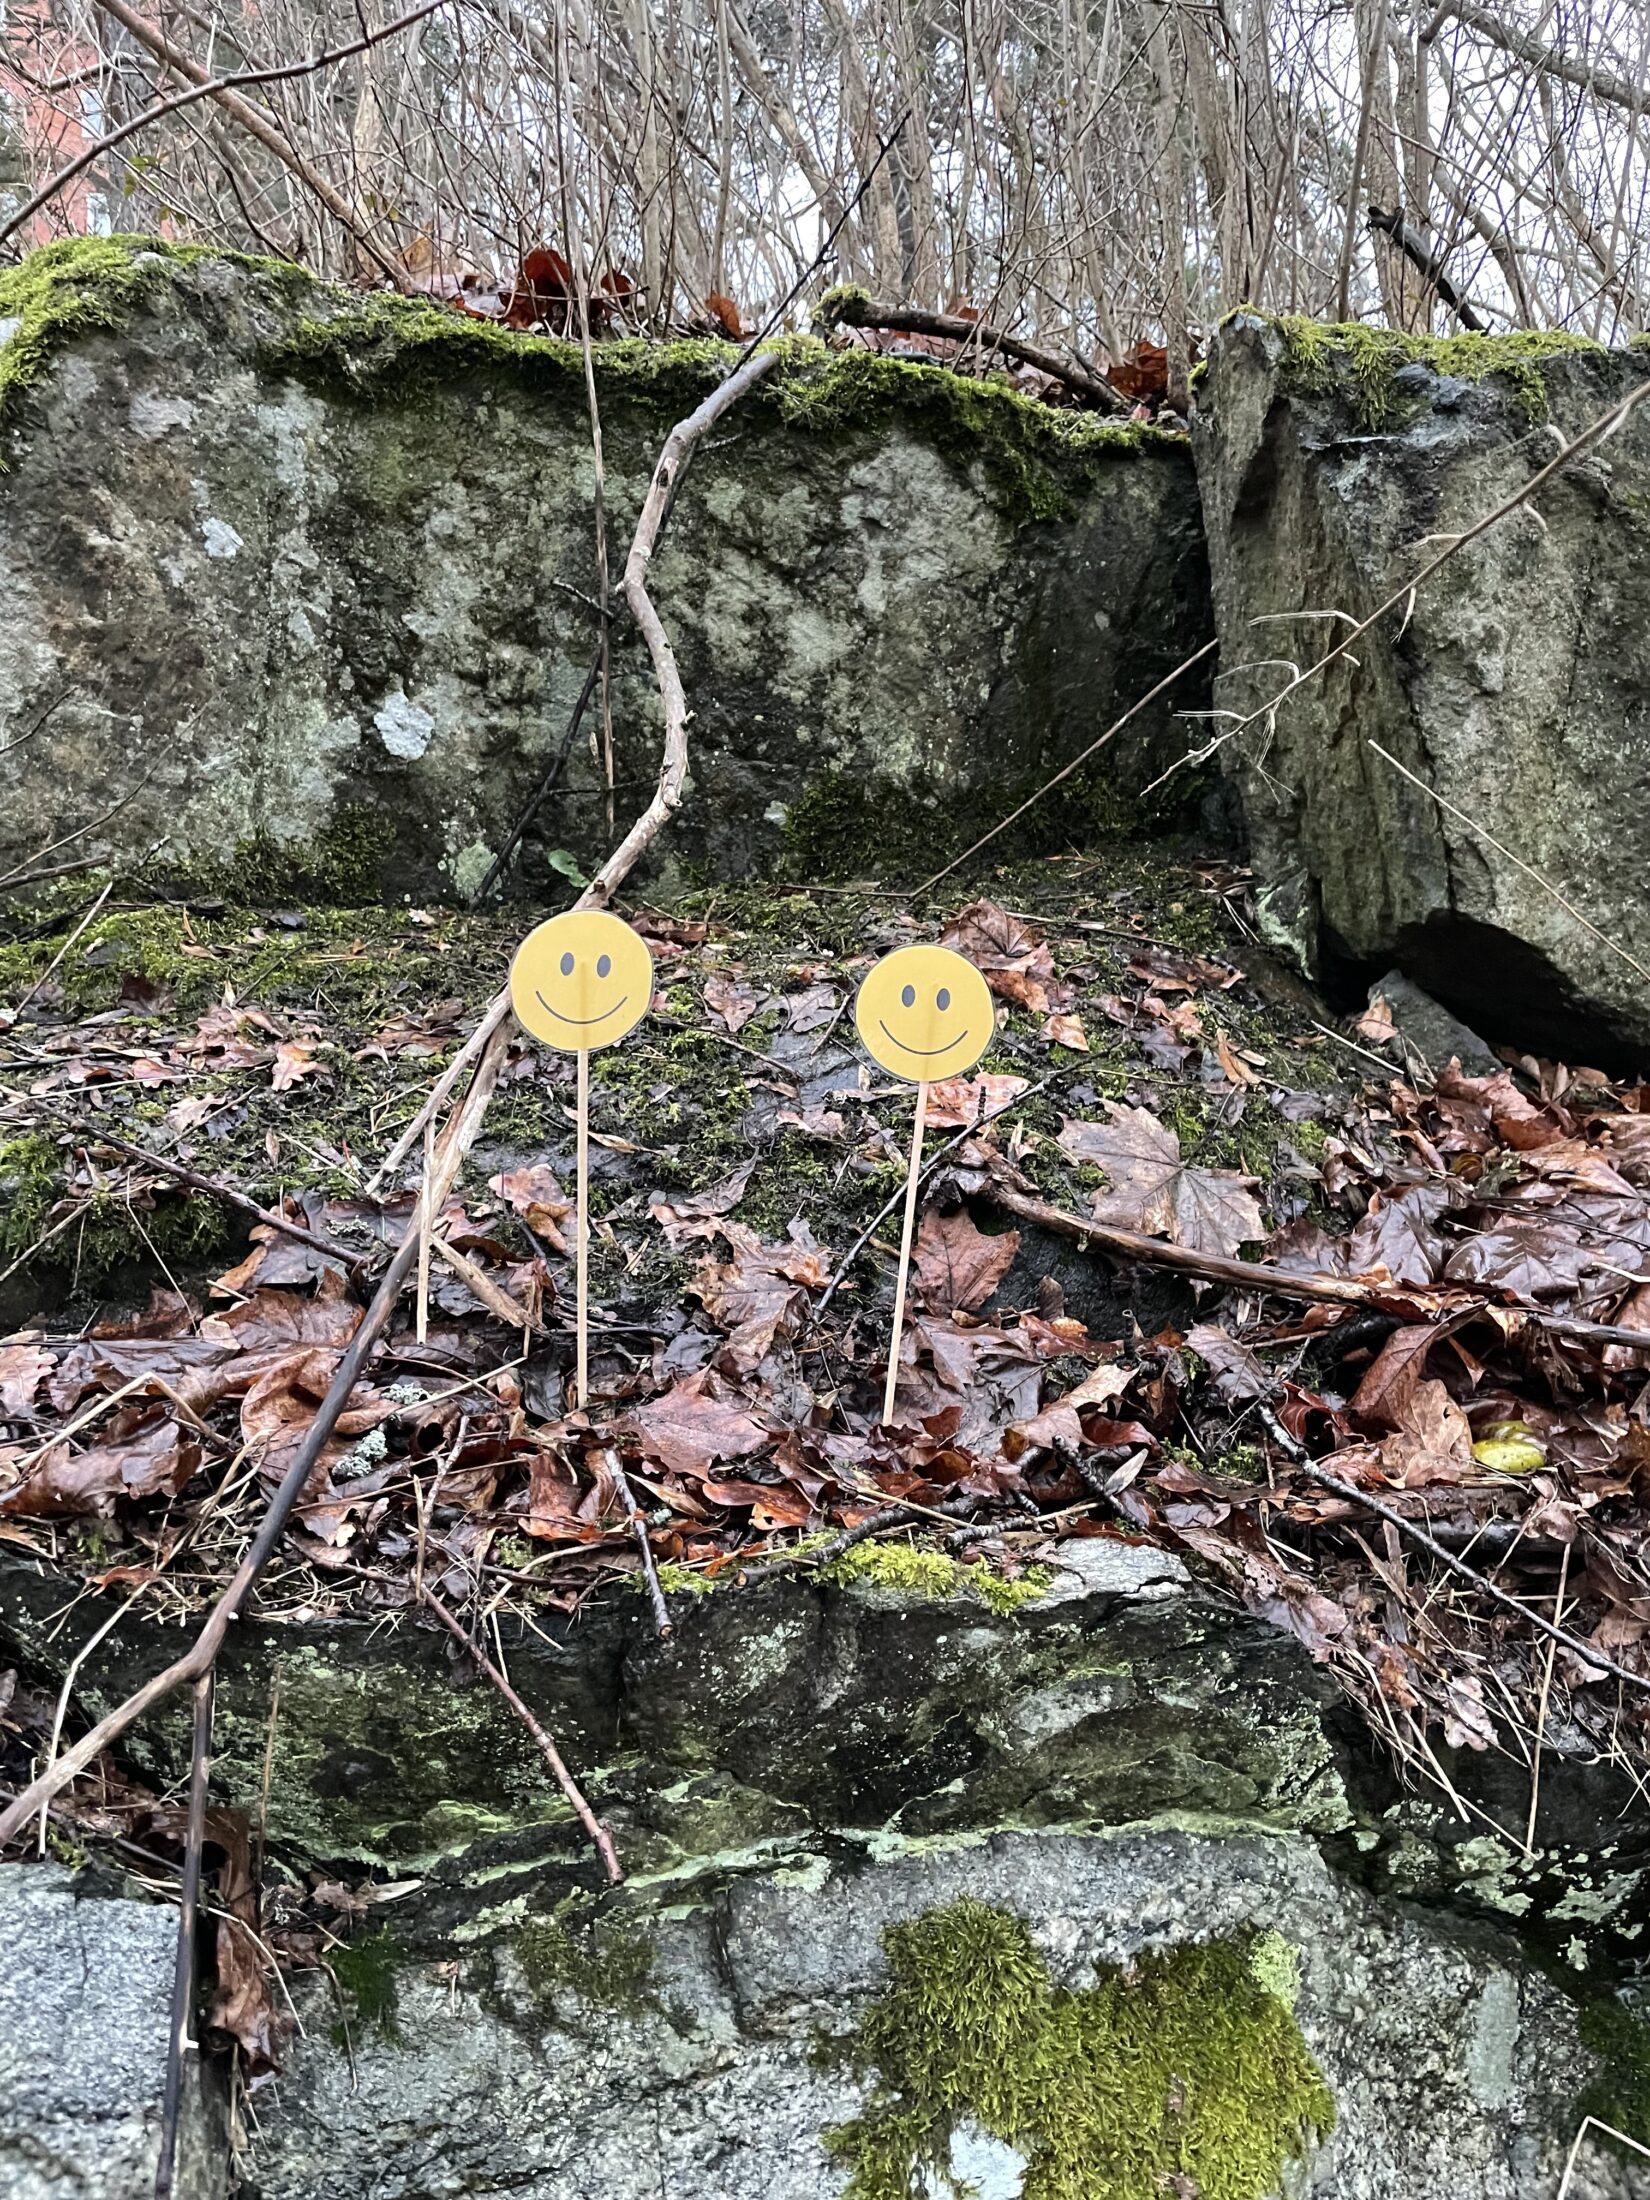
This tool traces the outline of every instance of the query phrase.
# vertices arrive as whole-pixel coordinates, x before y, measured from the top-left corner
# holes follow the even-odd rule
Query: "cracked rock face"
[[[1453,557],[1419,589],[1406,619],[1389,621],[1222,751],[1247,821],[1266,933],[1310,973],[1367,984],[1395,964],[1488,1039],[1572,1060],[1639,1058],[1650,1039],[1650,989],[1608,941],[1650,964],[1650,923],[1639,826],[1650,781],[1650,419],[1641,407],[1620,434],[1561,471],[1524,507]],[[1249,315],[1229,323],[1216,340],[1194,427],[1223,665],[1216,699],[1223,709],[1248,713],[1410,578],[1429,557],[1528,483],[1568,439],[1639,385],[1650,367],[1635,353],[1575,353],[1539,361],[1533,375],[1472,381],[1406,365],[1385,393],[1387,418],[1372,428],[1350,371],[1333,371],[1322,395],[1303,391],[1278,328]],[[1369,747],[1371,738],[1425,784],[1416,787]],[[1547,892],[1520,862],[1543,876],[1596,930]]]
[[[582,376],[485,345],[451,356],[428,344],[410,371],[380,372],[314,332],[359,302],[300,280],[210,259],[186,266],[158,260],[127,325],[72,341],[7,417],[0,515],[0,868],[94,823],[90,846],[197,868],[255,849],[315,860],[342,831],[396,897],[470,891],[562,746],[593,655],[595,482]],[[722,876],[765,875],[809,790],[843,782],[928,831],[918,861],[939,860],[934,820],[1055,770],[1205,637],[1208,586],[1189,452],[1120,434],[1099,459],[1071,467],[1066,516],[1023,524],[984,443],[972,451],[944,403],[871,400],[847,423],[793,425],[766,391],[724,422],[691,466],[649,582],[678,654],[693,717],[692,792],[671,847]],[[601,370],[608,544],[615,594],[634,522],[666,432],[708,387],[703,363],[684,397]],[[659,771],[660,705],[646,651],[623,608],[615,623],[612,694],[618,815],[634,816]],[[543,883],[551,849],[585,863],[611,847],[602,772],[588,745],[595,705],[537,822],[527,875]],[[1138,787],[1183,746],[1165,703],[1130,728],[1119,786]]]
[[[537,2200],[829,2200],[848,2182],[821,2139],[862,2107],[865,2088],[816,2052],[820,2035],[840,2035],[884,1981],[883,1930],[968,1895],[1023,1917],[1057,1981],[1081,1988],[1099,1963],[1251,1928],[1276,1932],[1300,1953],[1295,2015],[1336,2100],[1337,2126],[1286,2179],[1293,2200],[1529,2200],[1556,2190],[1569,2107],[1589,2068],[1560,1995],[1493,1941],[1456,1937],[1418,1911],[1384,1910],[1337,1880],[1301,1838],[1145,1832],[1104,1837],[1005,1835],[874,1864],[746,1873],[715,1887],[683,1887],[647,1927],[653,1962],[645,1990],[622,2008],[524,1972],[513,1937],[502,1933],[439,1972],[413,1964],[399,1976],[394,2036],[355,2032],[352,2065],[330,2044],[331,1996],[312,1989],[304,2004],[307,2031],[275,2106],[264,2110],[248,2183],[257,2200],[435,2200],[446,2193],[507,2191]],[[961,2115],[951,2129],[951,2181],[929,2169],[929,2191],[954,2191],[958,2173],[1004,2200],[1021,2193],[1026,2157]],[[1593,2156],[1569,2191],[1596,2200],[1648,2190]]]
[[[248,2200],[423,2200],[506,2192],[532,2200],[838,2200],[849,2178],[825,2139],[864,2107],[869,2079],[820,2044],[850,2036],[889,1981],[884,1934],[968,1900],[1020,1918],[1055,1984],[1086,1990],[1100,1967],[1208,1941],[1268,1948],[1267,1971],[1334,2097],[1337,2121],[1287,2174],[1291,2200],[1550,2200],[1595,2061],[1579,2037],[1577,2007],[1497,1924],[1401,1898],[1426,1877],[1380,1868],[1386,1821],[1360,1801],[1325,1685],[1293,1640],[1202,1597],[1174,1557],[1104,1537],[1069,1543],[1042,1594],[1000,1613],[965,1586],[935,1593],[789,1579],[675,1600],[676,1636],[657,1642],[642,1599],[619,1599],[506,1641],[511,1675],[559,1739],[616,1837],[628,1883],[609,1894],[525,1736],[418,1626],[238,1627],[220,1667],[215,1795],[245,1806],[259,1793],[272,1676],[283,1678],[270,1807],[271,1850],[296,1869],[333,1858],[422,1884],[368,1921],[336,1959],[339,1987],[312,1975],[295,1985],[305,2027],[279,2080],[258,2096]],[[17,1985],[0,1984],[0,2075],[19,2070],[27,2128],[125,2113],[157,2094],[171,1916],[133,1904],[81,1904],[79,1916],[124,1920],[87,1971],[63,1935],[64,1877],[18,1866],[0,1884],[43,1889],[54,1932],[7,1935]],[[937,2200],[966,2185],[1011,2200],[1037,2175],[1032,2136],[994,2131],[964,2102],[920,2176]],[[51,2037],[104,2038],[134,1997],[146,2007],[142,2069],[54,2073],[30,1980],[53,1973]],[[0,1570],[0,1647],[43,1674],[73,1649],[49,1629],[53,1586],[17,1563]],[[88,1659],[80,1680],[93,1711],[174,1653],[171,1635],[128,1619]],[[8,2093],[0,2110],[0,2200],[115,2200],[112,2183],[38,2183]],[[1643,2200],[1650,2183],[1586,2156],[1568,2200]],[[154,1778],[176,1774],[179,1737],[163,1716],[132,1739]]]

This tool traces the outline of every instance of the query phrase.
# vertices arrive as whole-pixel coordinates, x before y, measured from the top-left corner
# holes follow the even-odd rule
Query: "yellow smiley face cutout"
[[[653,961],[646,943],[630,925],[607,911],[575,910],[541,923],[519,946],[511,967],[510,988],[515,1017],[533,1036],[561,1051],[576,1052],[610,1045],[630,1032],[648,1010],[653,992]]]
[[[994,1008],[987,982],[974,964],[949,949],[919,944],[894,951],[875,964],[863,980],[856,999],[856,1026],[865,1049],[879,1066],[909,1081],[920,1082],[958,1075],[972,1067],[988,1047],[995,1030]]]

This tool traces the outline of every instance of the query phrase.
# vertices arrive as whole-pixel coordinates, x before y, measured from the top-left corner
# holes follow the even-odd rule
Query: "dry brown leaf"
[[[931,1207],[922,1216],[913,1253],[913,1272],[919,1294],[926,1305],[941,1313],[977,1308],[992,1296],[1010,1269],[1019,1250],[1020,1236],[1015,1230],[991,1237],[979,1230],[963,1207],[943,1216]]]
[[[1101,1166],[1110,1182],[1092,1198],[1097,1218],[1150,1235],[1166,1237],[1193,1250],[1231,1255],[1243,1244],[1262,1237],[1264,1224],[1248,1178],[1182,1163],[1178,1136],[1147,1110],[1108,1102],[1110,1124],[1066,1120],[1058,1143],[1072,1158]]]
[[[1010,1074],[982,1072],[974,1076],[936,1080],[929,1085],[926,1121],[930,1128],[970,1128],[1003,1109],[1029,1088],[1029,1080]]]
[[[770,1434],[749,1413],[712,1392],[712,1378],[702,1372],[678,1381],[667,1393],[631,1410],[626,1420],[646,1452],[677,1473],[703,1478],[718,1461],[747,1457],[766,1448]]]
[[[556,1252],[564,1254],[569,1250],[559,1225],[574,1212],[574,1203],[564,1196],[554,1172],[544,1163],[538,1162],[489,1178],[489,1186],[526,1225],[529,1230]]]

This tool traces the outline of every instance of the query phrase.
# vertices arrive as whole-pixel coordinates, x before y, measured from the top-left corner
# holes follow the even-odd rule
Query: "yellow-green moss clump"
[[[1424,363],[1437,373],[1475,382],[1499,376],[1508,382],[1517,401],[1532,423],[1547,419],[1549,407],[1541,362],[1564,354],[1610,355],[1597,341],[1562,331],[1516,331],[1501,336],[1464,332],[1443,339],[1360,324],[1325,324],[1300,316],[1278,316],[1272,320],[1285,342],[1285,377],[1308,394],[1326,394],[1349,387],[1360,419],[1371,428],[1395,424],[1410,410],[1394,378],[1407,364]]]
[[[287,280],[303,280],[302,271],[281,262],[132,236],[69,238],[44,246],[0,274],[0,325],[15,324],[0,350],[0,422],[18,395],[37,379],[65,343],[92,330],[121,328],[149,289],[165,277],[167,266],[190,265],[206,257],[219,258]]]
[[[867,1584],[915,1598],[939,1600],[969,1594],[998,1615],[1009,1614],[1043,1594],[1050,1580],[1046,1569],[1033,1567],[1011,1580],[982,1562],[965,1564],[943,1552],[910,1543],[867,1541],[851,1548],[822,1569],[819,1578],[835,1586]]]
[[[855,2066],[878,2081],[864,2112],[826,2136],[830,2151],[851,2170],[851,2200],[908,2200],[923,2166],[944,2167],[954,2126],[966,2118],[1028,2157],[1023,2200],[1156,2200],[1183,2185],[1207,2200],[1263,2200],[1278,2189],[1284,2168],[1334,2123],[1334,2104],[1287,2005],[1257,1976],[1249,1944],[1229,1941],[1142,1957],[1130,1970],[1106,1968],[1085,1991],[1056,1987],[1023,1922],[1011,1913],[966,1898],[884,1933],[891,1982],[867,2013],[850,2049]]]

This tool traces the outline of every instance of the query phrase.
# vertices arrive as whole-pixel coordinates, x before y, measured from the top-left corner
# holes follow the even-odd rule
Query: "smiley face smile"
[[[619,1013],[629,999],[628,993],[613,1007],[593,1017],[570,1017],[554,1007],[535,987],[534,996],[547,1013],[564,1023],[577,1026],[591,1026]]]
[[[928,1057],[933,1057],[952,1051],[962,1034],[947,1040],[937,1047],[929,1048],[916,1047],[898,1037],[879,1016],[878,1021],[882,1030],[891,1043],[905,1053]]]

